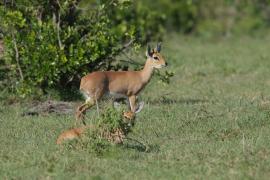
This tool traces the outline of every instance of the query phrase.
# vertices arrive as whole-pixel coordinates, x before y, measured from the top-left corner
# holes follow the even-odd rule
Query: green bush
[[[115,134],[117,130],[119,133],[123,133],[123,140],[125,139],[125,135],[126,137],[130,131],[131,132],[132,125],[131,125],[127,122],[124,121],[124,116],[123,118],[122,111],[125,109],[116,109],[112,107],[109,105],[104,108],[101,114],[97,119],[92,125],[91,128],[86,129],[86,131],[83,136],[80,137],[80,139],[75,139],[72,141],[67,141],[65,142],[65,146],[72,149],[74,148],[88,149],[90,153],[95,153],[99,155],[107,151],[110,146],[117,144],[120,144],[115,141]],[[114,136],[111,135],[114,134]]]
[[[29,6],[26,1],[17,1],[16,4],[8,4],[0,7],[1,19],[1,28],[4,33],[5,53],[3,58],[5,65],[10,67],[6,77],[12,81],[11,88],[23,96],[35,92],[36,88],[44,90],[48,87],[58,87],[63,88],[69,83],[78,83],[79,76],[91,71],[99,69],[108,69],[113,59],[113,57],[121,52],[123,43],[129,41],[133,41],[137,39],[135,25],[120,20],[116,27],[116,20],[113,15],[114,12],[120,13],[125,13],[125,8],[129,6],[128,1],[103,1],[98,4],[85,16],[78,7],[80,1],[72,0],[62,0],[43,3],[41,7],[38,0]],[[25,2],[27,6],[22,6]]]

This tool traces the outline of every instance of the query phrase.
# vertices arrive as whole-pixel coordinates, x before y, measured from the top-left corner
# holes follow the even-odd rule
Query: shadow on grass
[[[162,104],[192,104],[190,105],[195,104],[200,104],[209,102],[209,100],[203,99],[194,99],[190,98],[182,99],[176,99],[165,97],[160,97],[162,98],[151,100],[148,102],[151,104],[155,104],[153,105]]]
[[[143,143],[136,140],[136,141],[131,140],[133,141],[131,142],[127,142],[121,146],[125,149],[131,149],[135,150],[139,152],[153,153],[157,153],[161,150],[160,149],[159,145],[153,144],[151,145],[147,144],[143,144]]]

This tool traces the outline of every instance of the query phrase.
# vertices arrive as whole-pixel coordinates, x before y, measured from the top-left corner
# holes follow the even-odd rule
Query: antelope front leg
[[[135,113],[136,109],[136,96],[134,95],[129,97],[130,108],[131,112]]]
[[[128,120],[130,118],[134,118],[135,117],[136,105],[136,97],[134,94],[133,96],[129,96],[130,110],[129,112],[124,112],[124,117],[128,117]]]

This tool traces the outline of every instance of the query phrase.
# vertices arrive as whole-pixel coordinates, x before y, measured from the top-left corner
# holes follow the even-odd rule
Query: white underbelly
[[[128,98],[126,95],[118,93],[110,92],[109,91],[109,96],[110,96],[116,99],[124,98]]]
[[[111,98],[116,99],[120,99],[125,98],[123,99],[128,99],[128,96],[127,96],[123,94],[112,92],[108,92],[104,94],[101,98],[102,99],[106,99]],[[81,92],[83,95],[87,103],[88,101],[89,103],[92,99],[96,99],[94,97],[90,96],[89,97],[89,93],[84,91],[81,91]]]

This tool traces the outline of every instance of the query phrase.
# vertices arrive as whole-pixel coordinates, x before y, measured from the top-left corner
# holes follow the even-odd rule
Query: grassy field
[[[52,115],[44,116],[22,117],[21,113],[26,109],[24,105],[16,105],[8,106],[1,102],[0,113],[0,179],[62,179],[66,178],[83,179],[220,179],[268,179],[270,175],[270,63],[269,38],[260,39],[244,38],[213,40],[203,40],[180,37],[174,35],[164,42],[163,53],[169,64],[169,69],[175,72],[170,85],[166,86],[160,83],[155,77],[140,96],[147,103],[142,111],[138,116],[134,131],[129,136],[147,144],[149,148],[146,152],[142,145],[128,140],[123,146],[112,146],[108,148],[102,154],[97,154],[86,148],[72,148],[68,146],[60,147],[56,146],[55,141],[60,132],[74,125],[74,116],[62,116]]]

